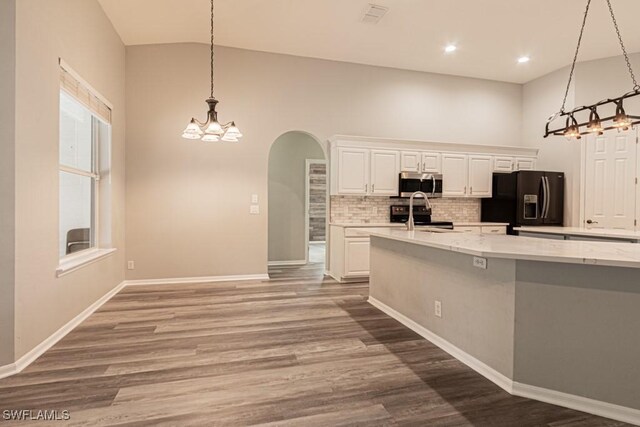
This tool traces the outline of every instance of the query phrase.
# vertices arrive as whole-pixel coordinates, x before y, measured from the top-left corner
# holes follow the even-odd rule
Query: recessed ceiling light
[[[521,56],[523,57],[518,58],[518,63],[526,63],[530,61],[530,57],[526,56]]]
[[[446,53],[451,53],[457,50],[457,46],[450,44],[451,45],[447,45],[444,50],[445,50]]]

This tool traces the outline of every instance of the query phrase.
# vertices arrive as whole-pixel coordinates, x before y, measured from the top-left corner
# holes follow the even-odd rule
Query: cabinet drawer
[[[502,235],[506,234],[506,227],[504,226],[483,226],[482,229],[482,233],[485,234],[495,234]]]
[[[468,227],[454,227],[454,231],[468,233],[480,233],[482,232],[482,228],[480,227],[466,226]]]
[[[347,237],[362,238],[369,239],[369,237],[361,232],[362,228],[353,227],[355,228],[345,228],[345,232],[344,236]]]

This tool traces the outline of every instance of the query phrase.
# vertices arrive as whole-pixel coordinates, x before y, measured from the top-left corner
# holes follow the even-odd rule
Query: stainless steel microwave
[[[441,174],[409,172],[403,172],[399,174],[399,197],[409,197],[416,191],[421,191],[427,194],[431,198],[437,198],[442,197],[443,179]]]

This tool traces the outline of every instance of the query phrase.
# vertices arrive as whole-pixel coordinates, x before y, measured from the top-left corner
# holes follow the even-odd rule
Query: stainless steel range
[[[432,221],[431,217],[432,213],[431,209],[425,206],[414,206],[413,209],[414,222],[416,226],[428,226],[446,229],[454,229],[453,223],[446,221]],[[405,205],[392,205],[390,208],[390,222],[395,223],[407,223],[409,216],[409,206]]]

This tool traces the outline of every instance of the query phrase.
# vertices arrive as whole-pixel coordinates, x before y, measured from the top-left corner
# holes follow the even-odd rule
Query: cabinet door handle
[[[368,191],[368,184],[365,184],[365,193],[369,192]]]
[[[465,186],[464,189],[464,195],[468,194],[467,193],[467,186]]]
[[[375,191],[375,184],[372,184],[372,193],[376,192]]]
[[[470,187],[470,193],[468,194],[473,194],[473,189],[474,188]]]
[[[426,172],[427,168],[426,166],[426,162],[424,162],[422,166],[423,166],[422,169],[423,172]]]

